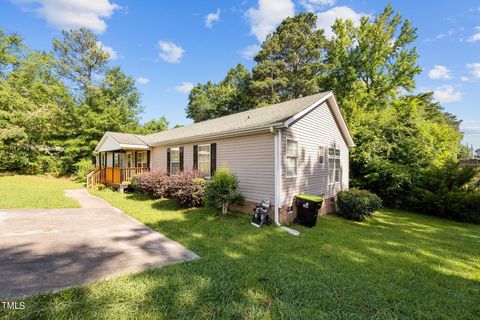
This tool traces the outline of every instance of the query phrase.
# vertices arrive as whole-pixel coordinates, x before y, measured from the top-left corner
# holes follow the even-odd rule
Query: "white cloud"
[[[331,6],[335,4],[336,2],[336,0],[304,0],[300,1],[300,3],[307,11],[312,12],[327,6]]]
[[[475,27],[474,29],[476,33],[473,34],[467,41],[469,42],[473,42],[480,41],[480,26]]]
[[[461,76],[460,79],[460,80],[464,82],[469,81],[469,78],[465,76]]]
[[[179,92],[180,93],[184,93],[186,94],[190,92],[194,86],[191,82],[182,82],[182,84],[178,86],[175,87],[175,91]]]
[[[212,28],[214,22],[218,21],[220,18],[220,9],[217,9],[215,13],[208,13],[206,17],[205,18],[205,27],[210,28]]]
[[[50,24],[60,29],[77,29],[81,27],[87,28],[97,33],[101,33],[105,31],[107,26],[104,20],[110,17],[116,9],[120,8],[117,4],[109,2],[111,0],[96,0],[92,1],[88,0],[13,0],[14,3],[18,5],[23,9],[27,11],[31,11],[35,13]]]
[[[241,52],[241,56],[244,58],[248,60],[253,60],[253,59],[259,51],[261,47],[259,46],[261,45],[253,44],[245,47]]]
[[[474,77],[479,78],[480,78],[480,63],[473,63],[471,64],[467,64],[466,66],[467,68]]]
[[[446,67],[441,65],[435,65],[433,69],[431,69],[428,73],[428,77],[432,79],[449,79],[451,78],[450,74],[450,70]]]
[[[261,42],[265,40],[268,34],[275,30],[275,29],[281,21],[287,17],[294,15],[295,7],[294,3],[290,0],[258,0],[258,8],[249,8],[246,14],[250,24],[251,30],[251,34],[255,35],[257,39]]]
[[[115,60],[118,59],[118,55],[116,51],[111,47],[109,46],[105,46],[101,41],[97,41],[97,44],[103,51],[108,53],[111,60]]]
[[[165,61],[171,63],[179,63],[182,57],[185,52],[185,50],[179,46],[178,46],[171,42],[163,41],[159,41],[158,45],[160,50],[159,56]]]
[[[464,94],[464,93],[461,92],[456,90],[452,85],[442,85],[444,86],[437,87],[433,92],[433,96],[434,100],[440,103],[447,103],[459,101],[461,100]]]
[[[317,22],[317,26],[325,30],[325,34],[327,38],[331,38],[333,36],[333,32],[331,28],[337,18],[345,20],[349,19],[353,21],[355,25],[359,25],[362,16],[366,16],[370,17],[370,15],[363,13],[357,13],[352,9],[346,6],[337,6],[323,12],[319,12],[317,15],[318,19]]]
[[[480,121],[463,121],[461,124],[461,130],[466,134],[472,135],[475,136],[480,136]]]
[[[137,82],[135,83],[144,84],[148,84],[150,81],[151,80],[145,77],[139,76],[141,77],[137,77],[135,81]]]

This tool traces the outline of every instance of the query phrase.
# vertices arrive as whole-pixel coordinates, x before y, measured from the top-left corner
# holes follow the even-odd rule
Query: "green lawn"
[[[65,179],[60,179],[44,176],[22,176],[16,175],[14,176],[0,176],[0,209],[23,208],[64,208],[79,207],[78,202],[64,195],[64,190],[83,187],[81,184]]]
[[[140,195],[124,195],[108,191],[97,191],[95,193],[154,229],[183,244],[201,256],[198,260],[122,277],[27,299],[25,311],[10,312],[4,316],[34,319],[283,319],[480,319],[480,226],[460,223],[400,211],[384,210],[365,223],[350,222],[335,216],[320,217],[316,227],[311,229],[298,227],[302,235],[295,237],[272,226],[259,229],[250,225],[248,216],[241,214],[218,216],[207,209],[177,210],[171,200],[150,200]]]

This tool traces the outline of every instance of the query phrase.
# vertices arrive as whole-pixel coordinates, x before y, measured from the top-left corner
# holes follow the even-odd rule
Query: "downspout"
[[[279,220],[280,209],[281,205],[281,196],[282,168],[282,158],[281,129],[277,129],[276,131],[274,126],[270,127],[270,131],[274,136],[274,191],[275,195],[274,204],[275,202],[274,211],[274,218],[275,224],[283,230],[293,235],[299,235],[300,233],[296,230],[283,226],[282,225]]]
[[[277,226],[281,226],[279,219],[280,197],[280,192],[281,172],[280,174],[281,167],[280,163],[281,157],[281,133],[279,129],[275,131],[274,127],[270,127],[270,131],[274,136],[274,197],[275,195],[274,204],[274,221]]]

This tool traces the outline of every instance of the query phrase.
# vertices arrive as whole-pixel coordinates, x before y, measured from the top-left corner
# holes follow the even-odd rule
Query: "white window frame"
[[[336,146],[335,145],[333,146],[328,148],[328,185],[332,185],[336,183],[341,183],[342,178],[341,175],[341,153],[340,149]],[[330,164],[332,160],[333,162],[333,180],[331,177],[330,171],[331,173]],[[330,150],[332,150],[333,148],[333,155],[330,154]],[[338,182],[337,179],[337,171],[338,173]],[[339,163],[337,167],[337,162]]]
[[[177,175],[178,172],[180,172],[180,147],[173,147],[175,148],[170,148],[170,175]],[[178,152],[178,160],[173,160],[172,153],[172,151],[174,151]],[[178,170],[175,174],[173,171],[173,165],[174,163],[178,163]]]
[[[328,148],[323,145],[319,145],[318,148],[318,157],[317,161],[319,165],[324,166],[325,164],[326,150],[328,150]],[[320,161],[321,159],[321,163]]]
[[[137,151],[135,155],[135,160],[134,165],[135,163],[136,167],[147,168],[148,166],[148,160],[147,151]],[[140,158],[141,161],[138,161],[138,157],[139,153],[141,155]],[[143,154],[144,156],[144,157],[142,156]]]
[[[204,172],[205,178],[210,178],[211,174],[211,144],[202,144],[197,146],[197,167],[200,172],[201,172],[200,169],[201,168],[200,163],[206,163],[208,162],[208,171],[209,172],[205,173]],[[208,161],[202,161],[200,159],[200,148],[202,147],[208,147]]]
[[[293,178],[298,176],[298,159],[299,145],[298,140],[292,139],[290,138],[286,138],[285,150],[286,160],[285,166],[286,176],[288,178]],[[295,158],[295,174],[293,175],[289,175],[288,172],[288,159],[291,158]],[[297,143],[296,144],[296,155],[289,155],[288,152],[288,145],[289,141]]]

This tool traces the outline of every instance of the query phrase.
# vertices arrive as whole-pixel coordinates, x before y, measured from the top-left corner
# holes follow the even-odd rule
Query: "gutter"
[[[296,230],[283,226],[282,225],[279,220],[280,209],[281,205],[281,194],[282,169],[281,162],[282,158],[281,139],[281,127],[277,127],[271,126],[270,131],[274,136],[274,171],[275,169],[274,178],[274,192],[275,196],[274,203],[274,220],[275,224],[283,230],[293,235],[299,235],[300,233]]]

